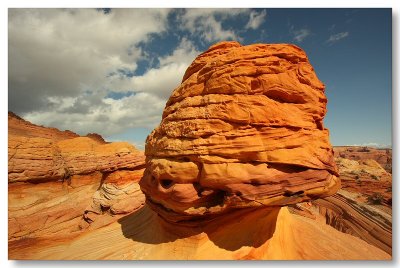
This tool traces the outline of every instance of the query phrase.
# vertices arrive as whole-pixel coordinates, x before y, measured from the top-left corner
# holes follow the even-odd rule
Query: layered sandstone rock
[[[327,130],[323,125],[327,101],[324,91],[324,86],[318,79],[304,52],[294,45],[280,44],[261,44],[242,46],[236,42],[222,42],[213,46],[197,57],[187,70],[179,87],[174,90],[166,105],[160,125],[147,137],[146,148],[147,166],[140,184],[149,204],[163,217],[171,222],[200,218],[204,216],[218,214],[233,208],[264,206],[280,206],[335,194],[340,185]]]
[[[346,233],[356,236],[392,255],[392,215],[371,205],[361,202],[358,198],[359,194],[355,194],[342,190],[335,195],[313,201],[313,204],[318,208],[319,214],[325,218],[326,223],[340,231]]]
[[[9,182],[38,181],[61,180],[66,179],[73,175],[84,174],[88,174],[96,171],[105,172],[111,172],[120,169],[129,169],[144,165],[144,158],[143,153],[137,150],[130,144],[126,142],[117,142],[108,144],[104,144],[87,137],[80,137],[58,141],[46,138],[34,137],[27,137],[10,135],[8,146],[8,170]]]
[[[69,130],[61,131],[55,128],[44,127],[33,124],[25,120],[12,112],[8,112],[8,136],[32,137],[41,138],[46,138],[57,141],[73,138],[79,137],[79,135]]]
[[[26,241],[34,241],[45,238],[49,241],[56,239],[71,239],[74,235],[78,235],[82,229],[95,226],[99,227],[105,224],[115,221],[120,217],[139,209],[144,203],[144,196],[140,190],[138,183],[143,174],[144,160],[144,154],[128,143],[124,142],[106,143],[99,134],[91,134],[86,137],[81,137],[74,133],[34,125],[9,112],[8,161],[8,198],[9,242],[23,252]]]
[[[343,190],[339,190],[335,195],[305,203],[300,203],[290,206],[289,210],[294,213],[314,220],[322,224],[326,223],[340,231],[360,238],[368,243],[377,247],[391,255],[392,253],[392,217],[391,212],[385,211],[381,209],[377,206],[366,203],[360,200],[361,193],[355,193]]]

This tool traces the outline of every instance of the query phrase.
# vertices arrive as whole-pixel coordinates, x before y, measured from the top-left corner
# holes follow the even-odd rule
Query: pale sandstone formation
[[[340,174],[344,174],[363,175],[363,173],[378,180],[386,180],[390,178],[391,174],[386,171],[382,166],[373,159],[358,160],[352,160],[344,158],[339,157],[335,159],[335,160],[340,172]]]
[[[137,182],[142,175],[142,170],[136,171],[121,170],[108,174],[98,190],[93,195],[92,199],[93,201],[91,205],[85,209],[84,218],[86,222],[91,223],[99,218],[98,217],[103,215],[106,210],[112,215],[123,214],[127,214],[142,207],[145,202],[145,198]]]
[[[374,160],[382,166],[387,172],[392,173],[392,149],[388,148],[384,149],[364,146],[336,146],[332,149],[334,149],[334,156],[338,158],[344,158],[357,161],[364,160],[370,160],[368,159]]]
[[[392,174],[386,171],[378,162],[373,159],[369,159],[368,157],[373,157],[377,154],[371,155],[370,152],[364,151],[366,152],[358,152],[359,160],[350,160],[354,157],[350,156],[350,159],[340,157],[334,158],[338,167],[342,184],[342,189],[351,192],[361,194],[359,198],[359,202],[368,202],[368,198],[377,198],[376,202],[382,205],[387,206],[386,210],[390,208],[391,212],[392,200]]]
[[[9,112],[8,163],[8,198],[9,242],[24,252],[24,241],[37,238],[51,240],[56,239],[70,239],[80,233],[82,229],[100,227],[115,221],[119,218],[140,208],[144,203],[144,198],[137,181],[142,177],[144,164],[144,154],[136,149],[131,144],[124,142],[106,143],[99,134],[90,134],[86,137],[81,137],[71,132],[64,132],[56,129],[37,126],[26,121]]]
[[[146,194],[148,204],[167,220],[174,222],[204,218],[236,208],[263,206],[280,206],[332,195],[339,189],[340,185],[327,130],[323,125],[327,101],[324,91],[324,86],[318,79],[303,50],[293,45],[283,44],[259,44],[243,46],[236,42],[222,42],[211,47],[196,58],[187,70],[180,86],[175,89],[167,102],[160,125],[148,137],[146,143],[146,170],[140,183],[142,191]]]

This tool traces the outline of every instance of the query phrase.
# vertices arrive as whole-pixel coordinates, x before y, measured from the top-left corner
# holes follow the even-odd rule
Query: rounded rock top
[[[324,84],[318,79],[304,51],[295,45],[287,44],[256,44],[243,46],[236,42],[221,42],[214,45],[195,59],[185,72],[182,82],[172,93],[165,107],[160,125],[148,137],[146,143],[146,169],[140,184],[150,206],[164,219],[175,222],[212,217],[239,208],[267,206],[282,206],[332,195],[340,188],[340,184],[327,129],[323,125],[327,101]]]

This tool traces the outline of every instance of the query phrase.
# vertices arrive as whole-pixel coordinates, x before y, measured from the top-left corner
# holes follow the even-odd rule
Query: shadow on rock
[[[201,227],[194,227],[190,228],[168,223],[158,216],[157,213],[150,209],[147,204],[137,211],[118,220],[121,225],[122,231],[124,236],[138,242],[150,244],[159,244],[174,241],[178,239],[186,238],[201,233]]]
[[[243,247],[247,247],[258,248],[266,243],[273,235],[275,231],[277,219],[280,208],[263,208],[261,209],[244,209],[236,211],[217,220],[205,228],[205,232],[213,243],[220,248],[231,251],[235,251]]]

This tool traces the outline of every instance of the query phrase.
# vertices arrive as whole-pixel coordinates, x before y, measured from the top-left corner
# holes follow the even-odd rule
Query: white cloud
[[[222,21],[228,18],[240,15],[248,15],[251,11],[248,9],[240,9],[236,8],[230,9],[188,9],[182,14],[180,18],[182,23],[181,26],[182,28],[190,31],[191,33],[199,35],[208,42],[213,42],[231,39],[234,40],[240,41],[243,39],[235,33],[232,29],[225,29],[222,25]]]
[[[122,76],[108,74],[122,70],[134,72],[137,67],[136,62],[144,57],[142,52],[138,46],[139,42],[146,42],[151,34],[158,34],[166,31],[166,22],[169,9],[116,9],[108,14],[91,9],[10,9],[9,14],[9,109],[21,115],[28,120],[37,124],[72,130],[82,134],[97,132],[105,136],[117,133],[128,127],[145,127],[154,128],[159,122],[166,101],[156,93],[157,89],[147,88],[147,83],[135,84],[132,79],[126,79]],[[118,92],[131,90],[137,86],[139,93],[117,100],[105,98],[110,91]],[[153,78],[152,87],[158,80],[161,87],[163,78],[157,75]],[[149,71],[145,76],[151,76]]]
[[[325,42],[330,43],[331,43],[331,44],[336,42],[349,36],[349,32],[341,32],[339,33],[330,35],[329,39]]]
[[[13,55],[9,60],[15,68],[10,75],[17,80],[27,72],[25,80],[21,82],[21,88],[10,87],[10,93],[18,96],[17,102],[27,102],[36,98],[45,105],[31,108],[22,116],[28,120],[36,124],[72,130],[80,134],[85,134],[89,132],[96,132],[106,137],[121,133],[130,128],[145,128],[152,129],[159,123],[166,101],[173,89],[179,85],[186,69],[199,53],[195,47],[188,39],[184,38],[171,53],[159,58],[159,67],[147,70],[144,74],[130,77],[122,75],[108,75],[120,69],[135,70],[137,59],[145,59],[138,50],[128,51],[141,41],[146,40],[148,33],[144,32],[131,39],[124,36],[119,39],[123,41],[118,46],[95,43],[109,33],[103,29],[119,26],[109,18],[105,19],[101,16],[109,16],[90,10],[89,15],[97,16],[92,23],[91,31],[104,32],[91,40],[81,41],[75,33],[66,32],[61,33],[61,25],[57,24],[55,15],[46,14],[46,18],[41,18],[40,12],[31,14],[24,10],[25,17],[18,13],[10,22],[10,27],[30,27],[28,22],[34,20],[41,20],[40,27],[33,33],[20,33],[16,28],[12,29]],[[106,96],[110,92],[125,92],[130,91],[135,93],[118,99],[113,99]],[[29,45],[17,41],[23,37],[25,41],[32,37],[32,43],[41,55],[36,55]],[[17,69],[21,64],[17,56],[24,53],[26,58],[23,62],[29,65],[31,69],[27,68]],[[79,19],[63,10],[52,10],[60,16],[67,16],[70,20]],[[149,31],[163,31],[166,26],[157,21]],[[57,39],[60,34],[64,34],[69,39],[64,44]],[[41,37],[46,39],[46,44],[39,44]],[[45,69],[41,68],[42,64],[49,65]],[[86,53],[91,49],[97,53]],[[126,35],[135,34],[127,31]],[[10,105],[11,110],[16,106]],[[22,112],[17,109],[17,113]],[[65,75],[69,73],[74,75]]]
[[[154,128],[160,121],[161,117],[161,113],[165,105],[165,101],[152,94],[141,92],[130,96],[116,100],[110,98],[102,99],[100,103],[96,106],[91,106],[90,111],[84,114],[78,113],[67,113],[62,109],[56,109],[38,112],[33,112],[26,115],[26,119],[37,124],[72,130],[81,134],[85,134],[89,132],[95,132],[105,136],[113,135],[121,132],[128,128],[139,127]],[[64,107],[69,106],[70,100],[63,98],[58,98],[57,103]]]
[[[393,147],[389,144],[382,144],[374,142],[369,142],[367,143],[357,144],[347,145],[349,146],[368,147],[385,148],[389,148]]]
[[[183,38],[180,43],[171,54],[159,58],[160,66],[156,68],[149,69],[147,72],[140,76],[117,78],[119,81],[119,89],[123,90],[134,89],[139,91],[143,91],[153,94],[166,101],[172,92],[181,82],[183,76],[187,68],[191,63],[201,52],[196,50],[193,44],[185,38]]]
[[[293,39],[294,40],[298,42],[301,42],[312,33],[311,32],[309,29],[303,28],[301,29],[292,31]]]
[[[128,69],[133,71],[137,68],[135,63],[141,56],[141,50],[136,46],[139,42],[147,40],[150,33],[157,33],[165,31],[166,21],[168,10],[162,9],[116,9],[107,15],[93,9],[9,9],[9,104],[11,109],[18,113],[24,113],[39,109],[46,110],[50,104],[47,97],[78,97],[83,91],[90,90],[101,92],[115,86],[116,81],[107,77],[110,72],[120,69]]]
[[[250,17],[248,22],[246,26],[244,27],[247,29],[251,29],[255,30],[265,21],[267,14],[266,10],[260,11],[262,12],[253,11],[250,13]]]

